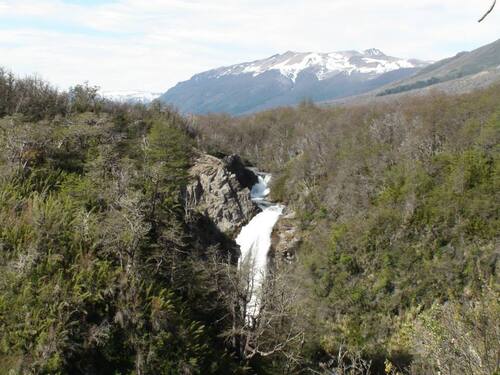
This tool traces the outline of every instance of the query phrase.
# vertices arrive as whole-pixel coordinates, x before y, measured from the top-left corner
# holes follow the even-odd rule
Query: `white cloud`
[[[263,57],[288,50],[307,51],[327,51],[375,47],[395,56],[436,59],[448,56],[461,50],[474,48],[498,38],[500,11],[493,12],[483,24],[477,24],[477,19],[489,5],[489,0],[474,1],[463,0],[290,0],[286,2],[275,0],[204,0],[120,0],[93,6],[69,4],[61,0],[0,0],[0,63],[19,73],[37,72],[63,88],[87,80],[109,90],[136,89],[162,91],[200,71],[215,67]],[[1,27],[2,19],[11,20],[7,26]]]

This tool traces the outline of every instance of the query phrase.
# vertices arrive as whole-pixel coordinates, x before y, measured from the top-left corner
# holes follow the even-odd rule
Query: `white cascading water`
[[[268,253],[271,246],[271,237],[273,228],[283,211],[284,206],[270,202],[266,199],[270,192],[269,185],[271,178],[271,174],[258,174],[258,181],[251,189],[251,200],[256,203],[262,211],[254,217],[247,225],[243,227],[236,239],[236,243],[240,246],[241,254],[238,266],[248,272],[248,281],[250,286],[250,299],[246,307],[246,318],[250,321],[258,315],[260,304],[260,291],[266,274],[268,259]]]

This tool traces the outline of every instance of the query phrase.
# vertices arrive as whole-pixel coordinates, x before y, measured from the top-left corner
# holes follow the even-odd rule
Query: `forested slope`
[[[210,288],[202,258],[207,253],[187,223],[181,198],[191,160],[192,140],[183,129],[183,119],[167,109],[113,104],[98,98],[96,88],[85,85],[76,86],[67,93],[59,92],[44,82],[33,78],[19,79],[6,72],[0,74],[0,374],[154,374],[237,373],[240,363],[220,336],[229,323],[224,318],[227,311]]]
[[[151,107],[117,104],[99,98],[96,88],[82,84],[62,93],[36,78],[19,79],[0,71],[0,372],[19,374],[293,374],[498,374],[499,361],[499,172],[500,86],[462,96],[450,96],[435,92],[431,95],[374,105],[319,108],[307,102],[296,108],[282,108],[240,118],[217,115],[186,119],[155,102]],[[278,262],[267,276],[259,318],[249,324],[242,312],[248,297],[248,278],[237,268],[231,235],[215,231],[215,224],[198,212],[188,212],[185,198],[193,163],[201,149],[216,155],[238,153],[259,168],[273,173],[272,194],[297,214],[293,220],[302,240],[294,262]]]
[[[303,316],[297,324],[304,324],[306,336],[303,354],[312,363],[334,364],[341,347],[373,360],[372,368],[380,372],[395,371],[395,365],[417,373],[476,374],[492,374],[499,365],[499,222],[500,165],[499,161],[500,109],[500,85],[463,96],[450,96],[437,92],[424,97],[405,99],[377,105],[323,108],[305,102],[299,108],[281,108],[242,118],[215,115],[195,118],[191,127],[198,132],[198,145],[211,152],[237,152],[262,168],[273,171],[276,177],[272,189],[275,199],[285,202],[297,212],[303,240],[296,265],[291,266],[303,295]]]

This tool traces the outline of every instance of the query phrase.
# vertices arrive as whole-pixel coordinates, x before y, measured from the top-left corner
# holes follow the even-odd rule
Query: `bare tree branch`
[[[494,0],[491,6],[487,12],[480,18],[478,22],[482,22],[493,10],[496,4],[496,0]]]

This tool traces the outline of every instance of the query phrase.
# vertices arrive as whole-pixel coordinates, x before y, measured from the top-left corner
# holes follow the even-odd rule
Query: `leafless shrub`
[[[432,374],[451,375],[457,374],[472,375],[489,375],[497,373],[500,369],[500,308],[497,291],[492,288],[487,288],[484,296],[478,302],[461,304],[453,303],[448,303],[444,305],[434,306],[431,311],[421,316],[415,328],[413,336],[417,353],[422,361],[430,363],[433,367]]]
[[[320,371],[310,369],[310,373],[321,375],[372,375],[371,369],[372,365],[371,361],[363,359],[360,353],[352,353],[342,347],[340,347],[336,356],[333,357],[326,361],[319,364]]]

